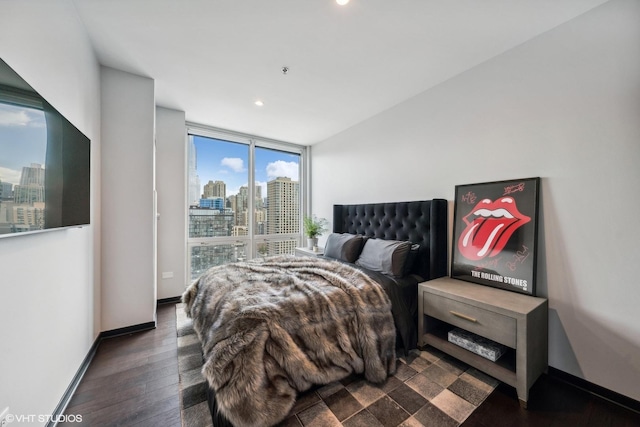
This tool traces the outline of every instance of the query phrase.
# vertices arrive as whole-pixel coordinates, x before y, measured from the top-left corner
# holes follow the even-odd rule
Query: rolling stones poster
[[[453,241],[452,246],[452,266],[451,277],[467,281],[531,295],[535,295],[538,200],[539,196],[539,178],[527,178],[523,179],[456,186],[455,192]]]

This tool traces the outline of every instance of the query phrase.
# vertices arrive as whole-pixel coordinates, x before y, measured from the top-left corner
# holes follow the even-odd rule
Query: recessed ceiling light
[[[257,106],[262,107],[264,104],[262,100],[257,100],[253,103]]]
[[[349,0],[336,0],[336,2],[337,4],[342,6],[347,4],[348,2],[349,4]]]

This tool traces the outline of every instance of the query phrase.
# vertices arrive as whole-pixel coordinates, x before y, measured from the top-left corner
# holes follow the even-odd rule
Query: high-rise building
[[[236,196],[234,195],[228,197],[226,203],[226,207],[232,211],[235,212],[237,212],[236,200]]]
[[[224,211],[225,207],[224,199],[220,197],[209,197],[211,198],[206,198],[200,199],[199,203],[199,207],[202,208],[214,209],[222,211]]]
[[[215,182],[210,179],[204,187],[203,198],[215,198],[219,197],[225,199],[226,197],[226,186],[225,182],[217,180]]]
[[[256,185],[254,186],[255,190],[255,196],[254,194],[255,202],[255,206],[258,210],[264,207],[264,203],[262,197],[262,186],[260,185],[256,182]]]
[[[207,184],[204,185],[201,199],[213,198],[213,181],[209,180]]]
[[[14,186],[13,197],[14,203],[28,205],[45,201],[45,193],[44,189],[45,177],[45,169],[39,164],[33,163],[28,167],[24,167],[23,166],[19,185]]]
[[[248,186],[243,186],[239,188],[239,193],[235,197],[235,208],[234,210],[236,214],[236,225],[243,226],[248,226],[246,215],[248,208]]]
[[[225,210],[221,211],[214,209],[189,208],[189,238],[204,237],[225,237],[231,235],[233,225],[233,213]]]
[[[0,204],[0,228],[4,227],[4,230],[0,230],[0,234],[3,234],[11,232],[7,226],[12,224],[14,222],[13,217],[13,207],[15,204],[11,201],[5,201]]]
[[[44,186],[36,185],[32,184],[30,185],[16,185],[13,192],[14,198],[14,203],[19,204],[30,205],[37,202],[44,202]]]
[[[299,182],[293,181],[287,177],[279,177],[267,183],[267,198],[268,202],[267,219],[267,234],[273,234],[299,233],[300,219]],[[269,254],[293,253],[295,247],[297,242],[293,240],[291,241],[276,242],[269,244]]]
[[[223,199],[227,198],[226,197],[226,185],[224,181],[215,180],[214,184],[213,197],[219,197]]]
[[[22,232],[27,231],[40,230],[44,228],[44,202],[37,202],[32,205],[34,206],[20,205],[16,205],[12,206],[13,212],[12,214],[13,218],[13,222],[12,227],[14,227],[14,232]]]
[[[234,226],[232,232],[232,236],[247,236],[248,234],[248,227],[244,226]]]
[[[248,248],[245,243],[233,243],[210,245],[205,245],[193,247],[191,253],[191,280],[195,279],[211,267],[238,261],[245,261],[248,257]]]
[[[266,234],[266,220],[267,216],[266,203],[262,196],[262,187],[257,181],[254,186],[255,190],[254,199],[255,200],[254,213],[254,233],[257,235],[261,235]]]
[[[44,186],[45,176],[45,171],[41,164],[33,163],[28,167],[23,167],[22,170],[20,182],[20,185],[23,186],[35,185]]]
[[[267,222],[266,224],[267,213],[265,208],[259,208],[261,209],[256,208],[254,212],[254,233],[257,235],[262,235],[266,234],[267,230]]]
[[[7,201],[9,200],[13,200],[13,187],[12,183],[8,182],[4,182],[0,181],[0,201],[3,200]]]

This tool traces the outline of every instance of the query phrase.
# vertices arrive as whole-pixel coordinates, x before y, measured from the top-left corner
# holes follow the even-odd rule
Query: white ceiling
[[[565,22],[607,0],[353,0],[346,6],[338,6],[334,0],[73,0],[83,21],[101,64],[155,79],[156,105],[185,111],[188,121],[284,141],[306,144],[319,142]],[[264,107],[253,105],[256,98],[264,101]],[[286,75],[280,70],[284,65],[290,68]]]

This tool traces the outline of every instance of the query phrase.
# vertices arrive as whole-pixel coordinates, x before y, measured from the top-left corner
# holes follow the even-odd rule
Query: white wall
[[[102,330],[107,331],[155,321],[156,293],[156,269],[154,185],[154,160],[155,116],[154,81],[148,78],[101,66],[102,158]]]
[[[331,219],[333,204],[438,198],[454,199],[454,185],[535,176],[542,177],[538,294],[550,298],[549,365],[637,400],[640,399],[640,325],[637,314],[640,303],[637,264],[640,259],[640,227],[636,226],[640,203],[636,189],[640,174],[640,1],[614,0],[542,35],[313,147],[313,213]]]
[[[0,412],[8,405],[12,414],[52,414],[100,330],[100,279],[99,275],[100,245],[100,112],[99,67],[74,7],[68,2],[28,1],[3,1],[0,7],[0,57],[91,140],[91,226],[0,239]]]
[[[156,108],[156,144],[157,148],[156,159],[157,172],[156,183],[158,195],[158,299],[180,296],[187,285],[186,258],[186,141],[185,112],[162,108]]]

